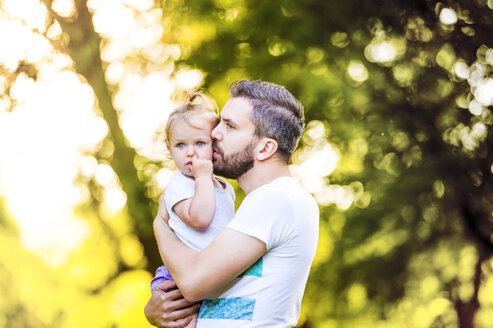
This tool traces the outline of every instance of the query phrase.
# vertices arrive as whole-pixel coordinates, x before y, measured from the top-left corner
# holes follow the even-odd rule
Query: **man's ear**
[[[278,144],[276,140],[269,138],[263,138],[259,143],[258,145],[257,160],[261,161],[269,158],[273,156],[276,152],[278,148]]]

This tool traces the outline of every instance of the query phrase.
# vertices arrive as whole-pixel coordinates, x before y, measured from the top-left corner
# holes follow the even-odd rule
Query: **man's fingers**
[[[184,300],[183,296],[180,290],[178,289],[171,289],[173,290],[169,290],[166,295],[168,300],[177,300],[179,299]],[[187,301],[188,304],[186,305],[190,305],[194,303],[188,303]],[[186,302],[186,299],[185,301]]]
[[[172,280],[168,280],[156,285],[150,299],[144,308],[144,312],[147,319],[151,324],[161,328],[185,328],[192,320],[192,315],[198,312],[201,303],[191,303],[185,300],[181,292],[177,288],[176,283]]]
[[[156,285],[155,288],[157,290],[164,291],[162,292],[167,292],[171,290],[178,289],[174,280],[167,280],[163,282]]]
[[[170,220],[169,219],[169,216],[167,211],[165,197],[165,192],[164,190],[159,199],[159,204],[157,216],[166,221]]]
[[[159,201],[163,203],[164,205],[165,203],[165,191],[167,190],[164,190],[161,194],[159,198]]]
[[[176,298],[172,301],[170,301],[170,308],[174,310],[192,306],[198,303],[191,303],[184,299],[180,292],[180,296]]]
[[[194,304],[194,303],[187,302],[183,297],[181,291],[177,288],[175,283],[170,283],[168,282],[173,280],[170,280],[157,285],[156,284],[155,290],[156,292],[161,294],[160,297],[164,303],[164,301],[173,301],[178,300],[175,302],[179,302],[182,307],[184,306],[188,306]]]
[[[196,303],[191,303],[185,300],[181,292],[177,287],[175,282],[172,280],[167,280],[155,286],[155,293],[161,294],[157,297],[159,297],[163,303],[168,301],[168,307],[170,310],[174,310],[194,305]]]
[[[196,304],[194,305],[189,307],[174,311],[167,316],[167,320],[172,321],[179,321],[183,320],[180,318],[188,317],[199,311],[200,305],[201,304]]]
[[[183,328],[185,327],[191,322],[192,318],[190,315],[189,317],[174,321],[170,322],[167,321],[162,323],[158,326],[161,328]]]

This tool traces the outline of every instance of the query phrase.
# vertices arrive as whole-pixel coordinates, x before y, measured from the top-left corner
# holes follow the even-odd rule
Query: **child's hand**
[[[211,160],[201,159],[194,155],[192,159],[192,166],[191,170],[194,177],[196,179],[200,177],[212,177],[213,171],[213,165]]]

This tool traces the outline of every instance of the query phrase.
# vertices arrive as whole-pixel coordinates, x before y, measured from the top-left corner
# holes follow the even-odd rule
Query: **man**
[[[288,163],[304,129],[304,117],[302,105],[284,88],[267,82],[242,80],[233,83],[230,89],[231,96],[221,113],[220,122],[211,134],[214,141],[214,173],[232,179],[237,179],[239,185],[247,195],[228,227],[204,251],[196,252],[181,243],[167,224],[168,215],[160,199],[160,211],[154,222],[154,228],[161,254],[179,289],[173,289],[175,283],[169,282],[161,285],[161,289],[154,293],[146,306],[145,313],[150,323],[160,327],[185,327],[190,319],[186,318],[198,307],[192,303],[204,299],[200,309],[197,327],[293,327],[298,321],[302,297],[318,241],[318,207],[312,196],[300,187],[297,181],[290,175]]]

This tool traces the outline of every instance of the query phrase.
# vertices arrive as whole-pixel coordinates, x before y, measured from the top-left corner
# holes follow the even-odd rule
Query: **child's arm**
[[[195,178],[195,193],[193,197],[181,201],[174,205],[173,209],[184,223],[193,228],[198,229],[204,229],[208,228],[212,221],[215,211],[215,197],[212,170],[213,170],[212,161],[200,159],[199,160],[195,155],[192,161],[192,172]]]

